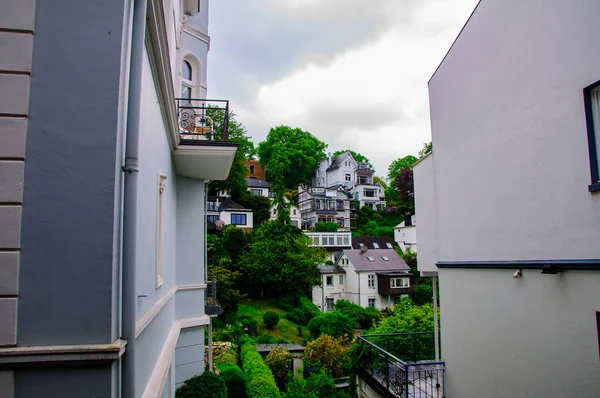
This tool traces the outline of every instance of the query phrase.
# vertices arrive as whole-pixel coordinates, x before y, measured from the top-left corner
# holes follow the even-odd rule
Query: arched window
[[[182,64],[182,77],[181,94],[181,98],[184,99],[183,103],[191,103],[192,95],[192,91],[194,86],[193,81],[193,73],[191,64],[185,59]]]

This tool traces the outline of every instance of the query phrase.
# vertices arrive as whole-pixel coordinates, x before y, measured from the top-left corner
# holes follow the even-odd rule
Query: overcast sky
[[[208,97],[229,99],[232,108],[256,144],[265,138],[270,128],[283,124],[307,130],[329,145],[328,152],[349,148],[369,157],[379,176],[384,176],[391,161],[409,154],[416,155],[430,136],[427,82],[435,70],[476,5],[478,0],[213,0],[210,5],[209,33],[211,37],[208,71]]]

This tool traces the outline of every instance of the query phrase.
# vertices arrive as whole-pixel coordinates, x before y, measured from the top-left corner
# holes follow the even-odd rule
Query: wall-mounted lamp
[[[557,274],[561,271],[560,270],[556,264],[544,264],[541,273],[544,274]]]
[[[517,269],[513,275],[513,278],[518,279],[522,276],[522,271],[521,269]]]

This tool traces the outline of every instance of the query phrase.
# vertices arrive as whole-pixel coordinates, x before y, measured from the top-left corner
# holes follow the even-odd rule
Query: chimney
[[[412,216],[410,212],[406,212],[405,215],[405,226],[412,226]]]
[[[359,250],[361,250],[361,254],[364,253],[366,253],[368,250],[368,248],[366,244],[362,243],[360,245],[361,249]]]

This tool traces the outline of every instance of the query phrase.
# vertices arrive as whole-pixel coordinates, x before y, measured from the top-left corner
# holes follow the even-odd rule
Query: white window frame
[[[368,274],[368,288],[371,289],[375,289],[376,287],[375,278],[375,274]]]
[[[166,186],[165,182],[168,176],[160,173],[158,175],[157,197],[156,220],[155,252],[155,288],[157,289],[161,287],[164,281],[164,199]]]
[[[378,243],[374,242],[373,241],[373,245],[374,249],[379,249],[379,247]]]
[[[333,287],[334,285],[334,277],[331,275],[327,275],[326,278],[326,286],[329,287]],[[331,280],[331,284],[330,282]]]
[[[333,311],[335,302],[335,299],[332,297],[327,297],[326,299],[325,306],[326,312]]]
[[[376,298],[368,298],[368,307],[373,308],[377,307],[376,306]]]
[[[600,191],[600,80],[590,86],[584,88],[584,100],[588,141],[589,159],[591,178],[591,183],[588,188],[590,192],[595,192]]]
[[[339,276],[339,284],[342,285],[344,284],[344,275],[342,274],[340,275]]]
[[[345,181],[347,182],[351,182],[352,180],[351,175],[350,173],[346,173],[345,176]]]
[[[405,288],[410,287],[410,281],[408,277],[400,277],[398,278],[390,278],[390,288]]]

